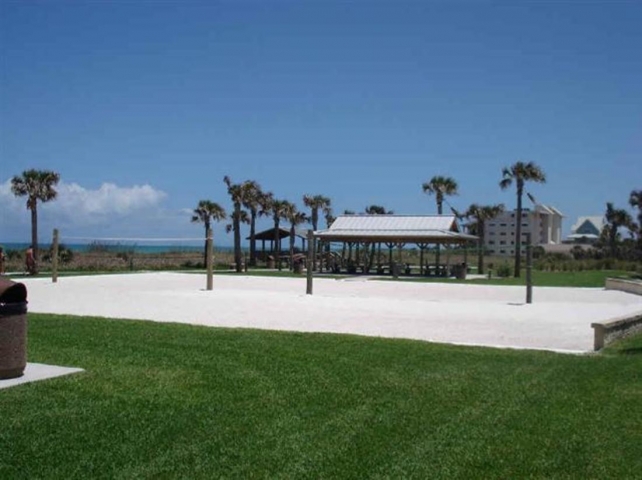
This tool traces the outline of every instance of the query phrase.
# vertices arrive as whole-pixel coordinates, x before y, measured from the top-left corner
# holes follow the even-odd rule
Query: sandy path
[[[315,332],[349,333],[372,336],[408,338],[450,343],[579,352],[592,351],[593,337],[590,323],[642,311],[642,297],[603,289],[557,288],[535,288],[533,305],[524,305],[525,287],[508,287],[429,283],[315,279],[313,296],[305,296],[305,279],[234,276],[230,275],[214,276],[214,291],[204,291],[205,275],[169,273],[147,273],[143,274],[62,277],[56,285],[47,279],[27,279],[30,311],[125,318],[219,326]]]

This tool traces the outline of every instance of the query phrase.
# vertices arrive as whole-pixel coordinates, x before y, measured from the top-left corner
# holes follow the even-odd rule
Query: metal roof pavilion
[[[314,236],[324,241],[335,242],[375,242],[398,243],[425,243],[442,244],[461,243],[478,240],[476,236],[461,233],[455,215],[359,215],[341,215],[334,221],[329,229],[314,232]]]

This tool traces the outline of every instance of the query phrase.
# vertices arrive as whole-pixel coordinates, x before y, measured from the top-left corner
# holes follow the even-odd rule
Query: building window
[[[501,246],[502,245],[505,245],[506,243],[506,241],[503,241],[503,240],[499,242]]]
[[[522,223],[522,227],[528,227],[528,223]]]
[[[489,227],[494,227],[497,225],[495,223],[491,223],[490,222]]]
[[[496,241],[492,240],[488,242],[489,245],[493,245],[496,243],[494,242]]]
[[[508,225],[506,223],[502,223],[501,222],[500,227],[505,227]]]
[[[501,255],[502,254],[505,254],[506,253],[505,250],[500,250]]]

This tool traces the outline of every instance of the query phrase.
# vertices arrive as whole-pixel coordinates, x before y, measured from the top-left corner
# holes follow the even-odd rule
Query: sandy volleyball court
[[[394,337],[461,344],[584,352],[593,350],[593,332],[590,323],[642,311],[642,297],[615,291],[572,288],[534,288],[534,304],[524,305],[525,287],[508,287],[450,284],[372,281],[357,279],[338,280],[319,278],[314,280],[314,296],[305,296],[305,278],[283,278],[222,275],[214,277],[214,291],[205,291],[205,275],[164,273],[63,277],[54,285],[50,279],[25,279],[29,294],[29,312],[101,316],[216,326],[316,332],[348,333],[371,336]]]

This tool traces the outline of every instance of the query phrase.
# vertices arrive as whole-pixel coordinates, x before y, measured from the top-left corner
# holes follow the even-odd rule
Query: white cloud
[[[61,182],[58,187],[58,199],[51,204],[52,211],[75,216],[82,215],[90,216],[101,215],[126,215],[140,210],[158,206],[167,196],[164,192],[156,189],[149,185],[135,185],[131,187],[120,187],[112,183],[105,183],[95,190],[87,189],[75,183],[68,184]]]
[[[66,235],[73,236],[133,235],[156,236],[161,232],[168,233],[172,231],[184,235],[183,226],[189,225],[189,216],[183,217],[183,212],[165,209],[162,204],[168,197],[166,193],[149,185],[119,186],[112,183],[105,183],[96,189],[86,188],[76,183],[61,182],[57,187],[58,195],[54,201],[39,205],[39,228],[41,240],[47,237],[54,227],[62,229]],[[25,198],[17,198],[12,194],[10,179],[0,185],[0,241],[26,241],[30,234],[30,216],[26,208]]]

